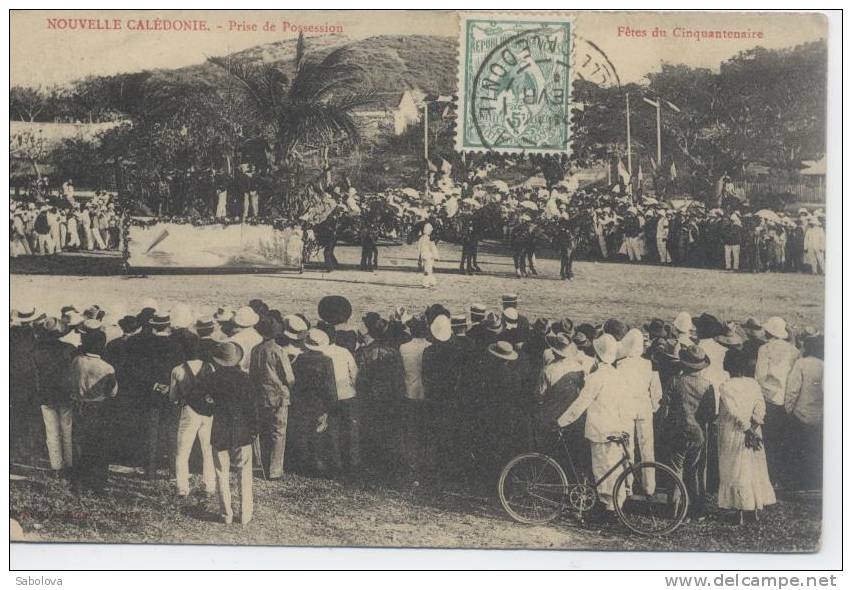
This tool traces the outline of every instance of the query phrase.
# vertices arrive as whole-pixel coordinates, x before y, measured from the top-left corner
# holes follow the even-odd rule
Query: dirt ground
[[[734,527],[722,513],[702,524],[688,524],[664,539],[640,539],[617,526],[584,529],[567,519],[547,526],[524,526],[513,522],[500,510],[495,490],[433,484],[386,485],[359,478],[329,480],[290,475],[281,483],[255,479],[255,518],[249,526],[226,526],[214,522],[215,507],[210,501],[177,505],[168,481],[147,482],[135,471],[116,467],[106,496],[73,496],[65,484],[48,477],[44,470],[13,466],[10,487],[12,517],[19,519],[28,540],[114,542],[465,547],[736,551],[811,551],[818,548],[821,512],[820,496],[781,494],[777,505],[768,508],[758,526]],[[479,301],[497,310],[501,293],[517,292],[522,312],[529,317],[569,317],[576,321],[600,322],[614,315],[636,326],[654,317],[672,319],[678,311],[710,312],[725,320],[780,315],[796,326],[823,326],[824,278],[806,275],[729,273],[724,271],[577,261],[574,281],[558,281],[558,261],[541,257],[538,278],[513,279],[511,259],[499,244],[483,244],[480,259],[485,275],[470,277],[458,273],[458,247],[442,244],[437,288],[422,289],[413,246],[381,247],[380,271],[366,274],[353,268],[360,258],[358,248],[339,247],[338,257],[348,268],[328,274],[311,269],[303,273],[262,273],[246,275],[114,275],[121,263],[115,256],[62,256],[52,261],[12,260],[11,306],[29,302],[53,314],[65,303],[94,304],[135,312],[144,298],[155,297],[163,308],[183,301],[208,314],[220,305],[239,306],[256,297],[285,312],[302,311],[315,318],[317,301],[325,294],[341,294],[352,300],[355,320],[369,309],[388,314],[398,304],[417,310],[439,301],[455,312],[464,312],[469,304]]]
[[[792,274],[745,274],[718,270],[578,261],[575,265],[575,278],[571,281],[558,281],[558,260],[544,257],[538,261],[539,276],[526,279],[514,279],[512,261],[502,245],[484,243],[479,258],[485,275],[469,277],[458,272],[459,247],[441,243],[440,251],[445,261],[438,262],[438,287],[424,290],[416,266],[417,253],[414,246],[380,247],[380,270],[374,273],[355,270],[361,251],[354,247],[338,247],[338,258],[347,268],[330,273],[310,269],[301,274],[288,272],[233,275],[102,275],[119,270],[118,258],[61,256],[50,262],[49,272],[66,272],[62,275],[28,274],[45,272],[45,263],[12,259],[11,305],[29,301],[55,314],[64,304],[116,306],[135,312],[145,297],[154,297],[163,308],[185,301],[202,313],[214,311],[219,305],[242,306],[251,298],[260,298],[285,312],[303,312],[315,318],[318,299],[325,294],[341,294],[352,300],[355,321],[368,310],[389,313],[398,304],[416,310],[439,301],[455,312],[464,312],[471,303],[479,302],[497,310],[502,293],[513,292],[519,294],[521,312],[530,317],[570,317],[576,322],[600,322],[614,316],[638,326],[654,317],[671,319],[683,309],[696,315],[706,311],[726,320],[742,320],[752,315],[761,321],[772,315],[779,315],[795,326],[822,326],[824,314],[824,279],[820,276]]]

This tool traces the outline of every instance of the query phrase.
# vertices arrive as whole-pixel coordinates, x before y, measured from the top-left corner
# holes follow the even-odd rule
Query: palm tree
[[[299,146],[305,144],[325,146],[338,142],[359,143],[361,136],[352,111],[357,107],[372,102],[371,94],[350,90],[361,78],[364,69],[352,61],[352,56],[346,47],[335,49],[320,62],[314,63],[305,60],[304,39],[301,34],[296,44],[295,73],[292,80],[276,65],[234,62],[227,58],[208,58],[209,62],[225,70],[243,92],[249,117],[258,123],[255,139],[263,139],[271,146],[277,163],[286,167],[291,164]]]

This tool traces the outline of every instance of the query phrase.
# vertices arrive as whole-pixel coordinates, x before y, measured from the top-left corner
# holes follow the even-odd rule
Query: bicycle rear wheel
[[[688,507],[688,497],[685,485],[676,472],[666,465],[654,462],[642,462],[633,465],[620,474],[614,485],[613,492],[616,513],[620,519],[631,531],[648,536],[662,536],[675,530],[684,520]]]
[[[568,480],[564,470],[552,457],[538,453],[528,453],[513,458],[501,471],[498,484],[498,492],[501,503],[506,512],[516,521],[527,524],[541,524],[551,521],[560,515],[564,505],[566,491],[568,487]]]

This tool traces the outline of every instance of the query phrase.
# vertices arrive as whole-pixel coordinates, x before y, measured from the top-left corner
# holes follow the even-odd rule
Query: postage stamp
[[[574,67],[571,60],[574,26],[572,19],[566,16],[467,14],[460,17],[459,70],[459,123],[456,129],[456,150],[468,152],[530,153],[560,155],[569,153],[571,142],[571,86]]]

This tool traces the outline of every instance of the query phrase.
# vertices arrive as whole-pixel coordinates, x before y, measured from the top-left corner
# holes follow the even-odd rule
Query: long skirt
[[[775,494],[769,478],[765,451],[745,448],[745,431],[738,428],[733,418],[724,413],[720,417],[718,445],[719,457],[719,481],[718,504],[722,508],[752,511],[761,509],[776,502]]]

